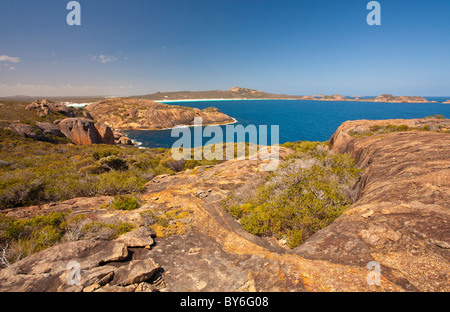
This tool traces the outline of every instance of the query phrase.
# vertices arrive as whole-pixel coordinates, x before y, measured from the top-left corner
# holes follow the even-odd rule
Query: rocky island
[[[437,103],[434,101],[429,101],[424,98],[425,97],[415,96],[395,96],[388,94],[384,94],[386,95],[381,95],[373,99],[368,99],[367,101],[379,102],[396,103]]]

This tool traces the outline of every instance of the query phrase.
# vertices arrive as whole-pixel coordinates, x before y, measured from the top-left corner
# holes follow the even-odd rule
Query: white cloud
[[[7,62],[16,63],[20,62],[20,58],[18,57],[13,57],[5,55],[0,55],[0,62]]]
[[[102,55],[96,56],[94,56],[89,59],[92,61],[96,61],[100,62],[104,64],[116,61],[119,59],[117,56],[111,56],[100,54]]]

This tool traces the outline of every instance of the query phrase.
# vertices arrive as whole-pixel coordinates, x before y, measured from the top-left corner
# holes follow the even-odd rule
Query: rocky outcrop
[[[403,288],[384,278],[382,286],[371,286],[366,283],[367,270],[365,266],[351,264],[331,263],[327,261],[305,259],[280,247],[276,242],[252,235],[242,229],[241,225],[222,208],[222,200],[232,193],[238,196],[251,194],[256,188],[264,183],[267,174],[260,169],[265,160],[252,160],[236,159],[211,167],[201,167],[171,176],[160,176],[149,182],[143,198],[149,205],[170,213],[183,213],[183,219],[176,224],[178,230],[185,232],[182,236],[157,237],[157,245],[146,253],[171,274],[164,275],[167,291],[334,291],[400,290]],[[280,160],[293,153],[289,149],[280,148]]]
[[[380,102],[399,103],[431,103],[423,97],[417,96],[394,96],[389,94],[385,94],[377,97],[373,99],[371,99],[371,101],[376,102]]]
[[[95,123],[92,120],[83,118],[66,118],[58,123],[58,127],[63,134],[73,142],[78,145],[95,144],[115,144],[114,137],[112,130],[107,126],[101,123]]]
[[[443,104],[450,104],[450,100],[446,100],[448,101],[443,102]]]
[[[36,126],[41,129],[44,135],[48,135],[60,137],[64,137],[64,135],[61,131],[55,124],[48,122],[38,122],[37,121]]]
[[[156,232],[150,228],[145,226],[142,226],[135,230],[124,234],[115,240],[124,243],[129,247],[145,247],[150,248],[150,246],[154,244],[154,240],[152,239],[156,237]]]
[[[126,136],[122,136],[120,137],[116,140],[115,141],[116,144],[123,145],[134,145],[133,141],[127,137]]]
[[[348,265],[353,264],[365,265],[370,261],[378,261],[383,276],[406,290],[423,291],[449,291],[448,279],[450,272],[450,237],[448,232],[450,217],[450,199],[448,195],[450,191],[450,134],[425,131],[405,131],[355,138],[349,135],[350,131],[357,129],[361,130],[381,123],[395,125],[408,125],[441,124],[445,127],[449,127],[449,120],[435,119],[417,120],[352,121],[342,124],[331,139],[331,148],[337,152],[351,153],[360,168],[365,170],[356,187],[359,193],[357,201],[340,217],[331,225],[315,234],[305,243],[295,250],[297,254],[309,259],[321,260]]]
[[[178,106],[159,103],[146,100],[128,99],[109,99],[91,104],[86,107],[89,112],[96,120],[105,124],[114,129],[140,129],[155,130],[175,127],[181,125],[194,125],[194,117],[201,117],[204,125],[217,124],[225,124],[234,122],[234,119],[222,113],[217,108],[209,108],[202,110],[194,108]]]
[[[85,240],[60,244],[28,257],[0,271],[0,291],[24,292],[43,291],[50,292],[63,291],[135,291],[138,286],[143,287],[143,285],[138,285],[147,281],[155,275],[159,268],[151,259],[139,260],[130,259],[130,254],[126,244],[116,241],[97,241]],[[149,283],[146,288],[153,289]]]
[[[124,145],[130,145],[130,146],[134,145],[133,141],[132,140],[128,138],[126,134],[117,130],[114,130],[113,133],[115,144]]]
[[[25,124],[17,122],[9,124],[8,128],[13,131],[24,137],[28,138],[37,139],[39,136],[37,132],[36,133],[36,128],[29,124]]]
[[[95,122],[95,127],[100,137],[102,143],[107,144],[115,144],[115,140],[113,132],[110,127],[102,123],[97,122],[96,124]]]
[[[318,99],[314,96],[302,96],[298,99],[301,100],[316,100]]]
[[[341,95],[337,94],[335,95],[330,95],[332,96],[325,95],[320,98],[319,99],[319,100],[332,101],[344,101],[348,100],[347,98]]]
[[[64,135],[57,126],[49,122],[38,122],[34,124],[26,124],[19,122],[13,122],[6,127],[22,136],[27,138],[31,138],[37,140],[45,140],[49,137],[64,137]]]
[[[44,141],[53,141],[55,137],[67,138],[77,145],[96,144],[116,144],[116,140],[118,144],[133,145],[131,141],[125,136],[121,136],[118,141],[115,139],[114,134],[111,128],[102,123],[96,123],[92,120],[83,118],[67,118],[57,122],[57,124],[46,122],[38,122],[31,124],[27,124],[19,122],[14,122],[7,124],[6,128],[15,132],[24,137]]]
[[[372,135],[376,133],[372,130],[375,128],[398,126],[402,126],[406,129],[415,130],[427,130],[440,131],[444,132],[450,130],[450,120],[441,118],[424,118],[422,119],[400,119],[378,120],[365,120],[347,121],[342,124],[331,137],[330,142],[336,152],[343,153],[348,153],[352,152],[354,148],[353,144],[359,140],[355,139],[360,135]]]
[[[61,114],[67,117],[75,117],[76,115],[75,110],[72,108],[65,105],[66,104],[57,103],[47,100],[43,99],[45,100],[36,101],[32,103],[27,106],[26,107],[27,110],[36,110],[37,115],[42,118],[44,118],[48,115],[52,113],[57,114]]]

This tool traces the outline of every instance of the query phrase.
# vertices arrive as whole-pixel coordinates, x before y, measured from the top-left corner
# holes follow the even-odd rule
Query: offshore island
[[[195,116],[201,116],[210,124],[229,124],[235,120],[212,107],[202,110],[157,103],[166,100],[213,99],[289,99],[343,101],[369,101],[340,96],[284,96],[243,88],[233,88],[228,91],[158,93],[138,97],[103,99],[81,108],[68,107],[56,99],[13,103],[2,98],[0,108],[0,168],[2,189],[0,195],[0,291],[67,291],[71,292],[130,291],[450,291],[448,282],[450,238],[444,229],[448,228],[450,141],[450,120],[438,115],[419,119],[358,120],[344,122],[326,142],[296,141],[277,146],[282,163],[278,170],[270,174],[261,170],[266,158],[222,160],[173,160],[169,149],[137,149],[119,129],[160,129],[190,124]],[[383,95],[370,101],[428,103],[420,97],[398,97]],[[380,265],[381,274],[379,283],[367,283],[367,265],[374,261]],[[81,280],[73,282],[66,265],[71,261],[76,261],[81,269]]]
[[[172,101],[195,100],[226,100],[249,99],[280,99],[303,100],[334,101],[355,101],[378,102],[401,103],[429,103],[434,101],[429,101],[423,97],[417,96],[395,96],[387,94],[372,98],[346,97],[342,95],[305,95],[301,96],[269,93],[257,90],[239,87],[234,87],[226,91],[222,90],[204,91],[192,91],[170,92],[159,92],[147,95],[138,96],[135,98],[146,99],[156,101]]]

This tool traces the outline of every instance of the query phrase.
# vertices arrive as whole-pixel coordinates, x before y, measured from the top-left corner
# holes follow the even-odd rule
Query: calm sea
[[[402,118],[420,118],[436,114],[441,114],[450,119],[450,104],[440,104],[450,97],[427,97],[428,100],[434,100],[440,103],[415,104],[399,103],[349,102],[290,100],[248,100],[226,101],[182,102],[172,103],[176,105],[187,106],[202,109],[209,107],[217,107],[220,111],[238,120],[235,125],[240,124],[245,127],[249,125],[267,125],[269,130],[271,125],[279,125],[279,143],[292,142],[299,140],[316,141],[328,141],[339,125],[348,120],[369,119],[376,120]],[[171,137],[172,130],[149,131],[145,130],[130,130],[125,131],[132,140],[141,143],[140,147],[170,147],[179,137]],[[216,138],[211,142],[211,138],[205,137],[202,144],[225,141],[225,134],[223,138]],[[225,126],[217,126],[225,133]],[[270,130],[267,136],[270,144]],[[246,137],[247,143],[250,138]]]

